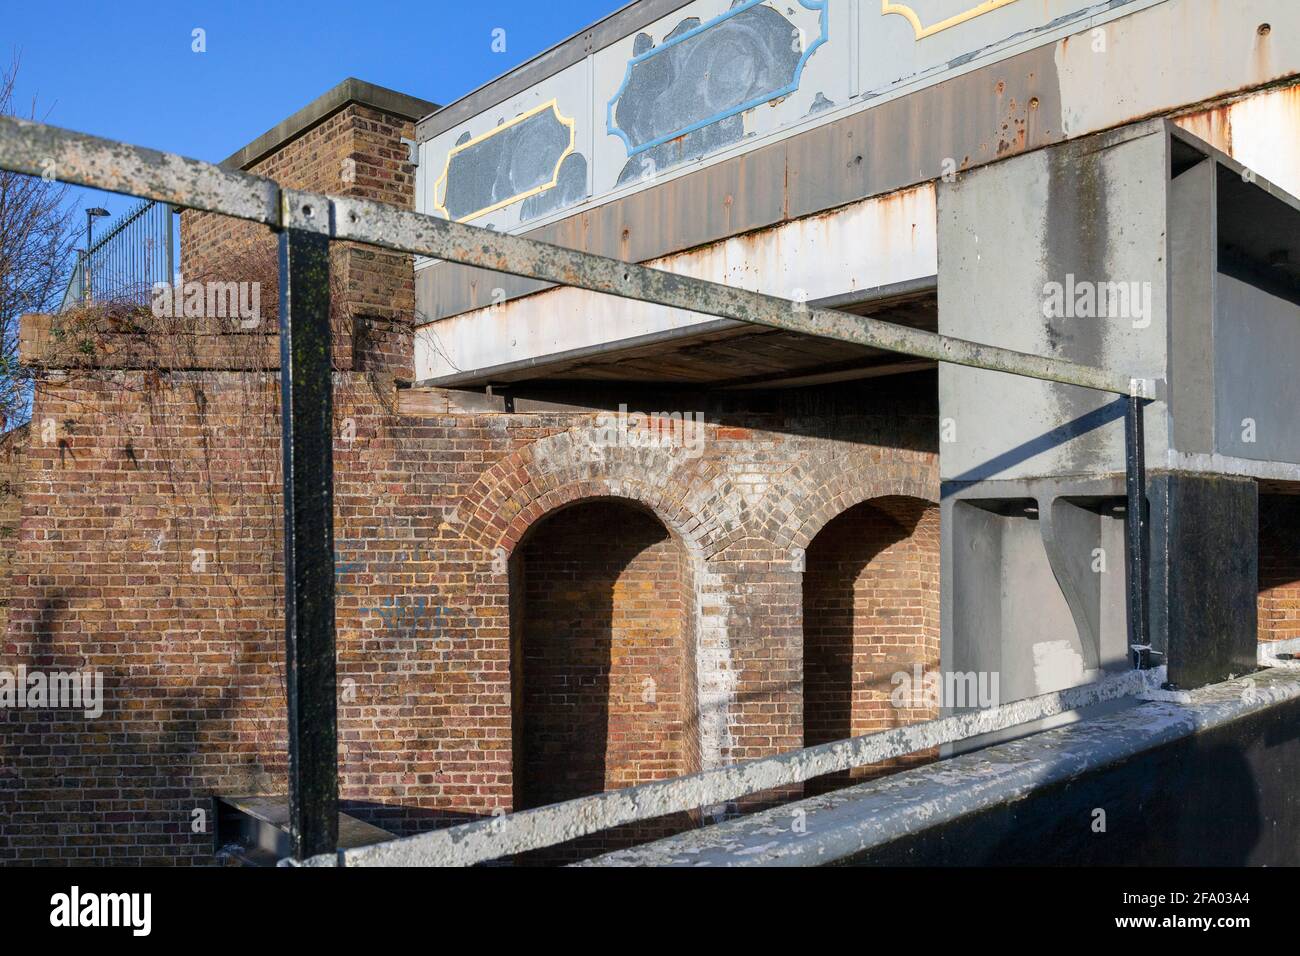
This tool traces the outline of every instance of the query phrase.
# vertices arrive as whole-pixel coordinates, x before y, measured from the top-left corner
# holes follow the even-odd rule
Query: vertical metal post
[[[285,530],[284,547],[291,851],[296,859],[336,850],[338,804],[332,484],[332,388],[328,237],[286,228],[279,237],[282,430]]]
[[[93,207],[85,209],[86,221],[86,254],[85,289],[86,293],[85,304],[89,304],[94,300],[93,283],[98,276],[98,265],[92,260],[96,249],[93,239],[93,220],[100,214],[107,216],[107,212],[99,207]]]
[[[165,203],[158,203],[165,221],[165,246],[166,250],[163,260],[165,267],[162,281],[170,283],[173,279],[175,270],[173,244],[174,246],[174,221],[175,213],[171,206]]]
[[[1126,449],[1126,579],[1128,634],[1136,668],[1145,668],[1151,665],[1149,632],[1148,599],[1149,561],[1147,525],[1144,424],[1143,410],[1146,400],[1130,395],[1127,399],[1125,419]]]

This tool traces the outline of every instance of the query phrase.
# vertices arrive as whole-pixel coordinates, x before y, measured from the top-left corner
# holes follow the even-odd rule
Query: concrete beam
[[[1150,489],[1152,554],[1151,575],[1151,644],[1166,654],[1171,686],[1192,688],[1248,673],[1257,665],[1257,599],[1259,578],[1258,513],[1257,483],[1254,479],[1221,475],[1173,473],[1154,476]]]

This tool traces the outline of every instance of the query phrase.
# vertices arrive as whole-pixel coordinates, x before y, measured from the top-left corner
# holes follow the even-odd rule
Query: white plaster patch
[[[1193,701],[1190,691],[1182,690],[1165,690],[1157,687],[1150,689],[1139,695],[1138,699],[1146,701],[1155,701],[1187,705],[1191,705]]]
[[[1077,685],[1083,682],[1085,675],[1084,661],[1069,639],[1037,643],[1033,646],[1034,672],[1036,692],[1040,694],[1052,692]]]
[[[730,751],[734,745],[730,719],[730,706],[734,697],[737,677],[731,659],[727,622],[728,606],[720,575],[707,572],[701,560],[696,573],[697,692],[699,712],[700,758],[702,771],[724,766],[723,754]]]

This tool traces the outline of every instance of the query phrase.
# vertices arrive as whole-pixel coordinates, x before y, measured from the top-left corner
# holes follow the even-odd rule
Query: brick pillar
[[[736,675],[728,708],[729,744],[725,752],[726,762],[732,763],[798,749],[802,744],[802,659],[801,574],[795,568],[789,553],[763,539],[751,537],[735,541],[710,562],[710,570],[718,576],[723,591],[728,594],[727,625],[728,667]],[[760,804],[774,795],[760,795],[742,802],[747,806]]]
[[[344,287],[353,319],[353,369],[408,382],[414,377],[413,334],[415,308],[413,258],[406,254],[346,242],[342,263]],[[403,139],[414,140],[414,122],[373,107],[353,103],[346,111],[347,132],[343,138],[347,148],[340,191],[345,195],[376,201],[411,210],[415,208],[415,168]]]
[[[282,186],[378,201],[404,209],[415,209],[415,170],[406,141],[414,139],[419,100],[404,108],[404,114],[395,111],[395,94],[353,98],[347,82],[320,99],[332,108],[283,141],[256,142],[227,161],[228,165],[274,180]],[[408,381],[414,376],[413,327],[415,309],[413,259],[408,255],[352,243],[336,242],[331,245],[332,312],[336,325],[335,368],[361,371],[389,386],[395,380]],[[275,236],[268,228],[208,213],[185,211],[181,217],[181,265],[186,281],[208,277],[225,281],[255,278],[263,283],[264,332],[274,332],[275,274]]]
[[[6,633],[12,590],[12,577],[15,553],[20,527],[24,463],[30,425],[21,425],[0,436],[0,637]]]

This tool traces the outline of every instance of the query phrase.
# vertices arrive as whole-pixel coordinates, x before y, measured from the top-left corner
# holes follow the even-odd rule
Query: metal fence
[[[60,312],[95,302],[110,302],[143,306],[149,304],[154,283],[172,281],[175,265],[175,212],[169,203],[145,200],[124,214],[86,250],[80,250],[60,307]]]
[[[362,200],[282,188],[271,180],[176,156],[7,117],[0,117],[0,168],[40,175],[51,163],[59,180],[265,224],[280,233],[280,326],[285,538],[286,652],[289,735],[290,835],[294,858],[318,865],[415,862],[472,863],[560,843],[616,825],[701,807],[828,773],[1022,724],[1090,704],[1145,693],[1162,679],[1147,654],[1147,572],[1143,409],[1162,383],[1103,368],[1018,352],[731,287]],[[846,740],[668,781],[647,784],[341,853],[337,849],[338,798],[334,604],[329,242],[346,240],[646,302],[864,345],[908,355],[1126,395],[1126,523],[1128,631],[1137,672],[983,711]]]

